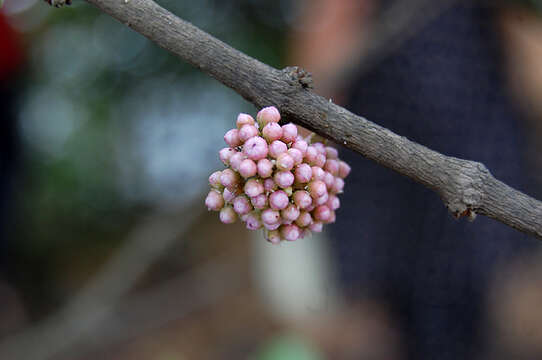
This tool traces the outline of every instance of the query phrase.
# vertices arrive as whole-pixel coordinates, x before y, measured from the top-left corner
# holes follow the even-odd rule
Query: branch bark
[[[296,123],[349,148],[378,163],[412,179],[437,192],[451,213],[457,217],[467,216],[473,220],[476,213],[487,216],[542,240],[542,202],[530,197],[494,178],[484,165],[477,162],[446,156],[396,134],[353,113],[310,91],[310,75],[295,67],[277,70],[242,53],[174,15],[151,0],[85,0],[103,11],[234,90],[258,108],[273,105],[279,109],[284,119]]]

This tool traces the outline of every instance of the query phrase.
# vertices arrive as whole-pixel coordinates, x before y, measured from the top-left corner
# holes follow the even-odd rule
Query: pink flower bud
[[[250,179],[245,183],[244,190],[245,194],[250,197],[255,197],[261,194],[263,194],[264,190],[264,188],[261,182],[255,179]]]
[[[334,195],[330,195],[327,203],[325,204],[332,210],[337,210],[340,206],[340,201],[338,197]]]
[[[257,169],[258,175],[262,178],[267,178],[271,176],[273,172],[273,164],[270,160],[266,159],[260,159],[257,164]]]
[[[314,162],[315,165],[320,167],[324,167],[324,166],[326,162],[326,156],[323,154],[318,154]]]
[[[248,199],[245,195],[238,195],[233,201],[233,207],[236,213],[240,215],[248,214],[251,210],[252,212],[252,207]]]
[[[284,225],[280,227],[280,231],[282,238],[283,238],[288,241],[294,241],[298,239],[300,235],[300,231],[299,227],[293,224],[289,224],[291,225]]]
[[[281,223],[279,222],[275,224],[267,224],[265,223],[263,224],[266,229],[269,230],[277,230],[281,225]]]
[[[319,180],[315,180],[310,183],[309,184],[309,192],[312,198],[316,199],[324,195],[327,191],[327,190],[326,186],[324,182]]]
[[[312,144],[312,146],[314,146],[318,152],[319,154],[326,155],[326,149],[324,144],[320,142],[317,142]]]
[[[320,205],[314,209],[313,214],[314,217],[317,221],[326,222],[331,219],[331,210],[325,205]]]
[[[337,160],[333,159],[329,159],[325,162],[324,169],[325,170],[329,172],[334,176],[337,176],[339,172],[339,163]]]
[[[239,130],[239,138],[242,143],[246,142],[249,139],[258,135],[258,130],[255,125],[243,125]]]
[[[325,172],[324,178],[323,180],[326,185],[327,188],[330,189],[331,189],[334,183],[335,179],[335,177],[329,172]]]
[[[275,183],[280,187],[284,189],[290,187],[294,182],[294,175],[289,171],[280,171],[275,173],[274,178]]]
[[[329,159],[337,159],[338,157],[338,150],[335,148],[330,146],[326,146],[328,147],[325,147],[325,154],[328,160]]]
[[[343,191],[344,187],[344,181],[342,178],[338,177],[337,176],[334,180],[334,183],[332,187],[332,191],[335,193],[340,193]]]
[[[238,194],[238,190],[236,190],[232,191],[227,188],[224,188],[223,194],[222,194],[225,201],[229,203],[231,203],[233,200]]]
[[[219,217],[221,222],[226,224],[230,224],[235,222],[237,218],[237,214],[235,212],[232,208],[233,207],[228,206],[221,209],[220,212]]]
[[[251,198],[251,202],[254,208],[259,209],[264,209],[266,208],[268,204],[267,197],[265,194],[261,194]]]
[[[245,155],[249,158],[253,160],[259,160],[267,157],[268,151],[268,146],[266,140],[258,136],[256,136],[247,140],[243,146],[243,151]]]
[[[297,190],[299,191],[294,192],[293,197],[294,202],[298,207],[300,209],[307,209],[312,203],[312,199],[310,195],[307,191],[301,190]]]
[[[236,151],[230,158],[229,160],[230,166],[233,170],[238,171],[240,165],[242,161],[246,158],[244,154],[242,152],[238,152]]]
[[[222,187],[220,180],[221,171],[214,171],[209,177],[209,183],[211,187],[219,189]]]
[[[277,189],[277,185],[272,178],[268,178],[264,180],[264,188],[266,192],[271,192]]]
[[[339,161],[339,175],[342,179],[343,178],[347,177],[351,170],[351,168],[347,163],[343,161]]]
[[[311,167],[312,173],[312,179],[315,180],[319,180],[324,181],[325,175],[325,173],[323,169],[319,167],[315,166],[313,166]]]
[[[312,217],[309,212],[303,211],[301,211],[299,216],[295,221],[297,225],[301,227],[305,227],[309,226],[312,222]]]
[[[282,141],[286,143],[290,143],[295,141],[297,137],[297,128],[294,124],[290,123],[283,126],[282,127]]]
[[[309,224],[309,229],[314,232],[322,232],[323,228],[323,224],[320,222],[313,222],[310,226]]]
[[[312,176],[312,171],[311,167],[307,164],[303,163],[303,164],[298,165],[295,170],[295,181],[302,184],[307,183],[311,180]]]
[[[271,122],[264,126],[262,130],[263,137],[270,143],[276,140],[280,140],[282,136],[283,132],[283,131],[281,127],[278,123]]]
[[[270,194],[269,199],[269,203],[271,208],[276,210],[280,210],[285,208],[289,205],[289,200],[287,195],[284,191],[280,190],[277,190]]]
[[[280,219],[281,219],[279,211],[270,209],[269,208],[263,211],[262,210],[261,217],[262,221],[264,224],[273,225],[279,223],[280,223]]]
[[[224,137],[225,142],[232,148],[241,145],[241,141],[239,137],[239,130],[235,129],[230,129],[232,130],[227,131]]]
[[[334,211],[331,211],[331,214],[327,222],[326,222],[327,224],[334,223],[336,220],[336,215]]]
[[[311,231],[309,229],[305,228],[306,229],[301,229],[301,233],[299,237],[301,239],[302,239],[306,237],[311,235]]]
[[[281,210],[281,215],[283,219],[284,219],[286,223],[290,223],[294,221],[299,217],[300,213],[300,212],[296,205],[292,204],[289,204],[285,209]]]
[[[267,241],[275,245],[280,243],[281,239],[279,231],[275,230],[271,230],[273,231],[268,231],[265,236]]]
[[[257,115],[257,120],[261,127],[263,127],[267,124],[272,122],[277,124],[280,120],[280,114],[277,108],[273,106],[270,107],[266,107],[260,110]]]
[[[254,176],[257,172],[257,168],[256,164],[253,160],[249,159],[244,159],[240,164],[238,168],[238,171],[242,177],[247,178]]]
[[[308,146],[305,154],[305,158],[309,164],[313,164],[313,166],[316,162],[316,159],[318,155],[318,152],[315,147],[311,145],[312,146]]]
[[[239,175],[237,173],[230,169],[226,169],[221,172],[220,181],[222,185],[230,189],[231,190],[235,188],[239,185],[240,181]]]
[[[276,165],[279,170],[284,170],[288,171],[292,169],[294,165],[294,159],[287,153],[283,153],[278,156],[276,161]]]
[[[273,158],[277,158],[280,154],[285,153],[286,153],[288,149],[286,144],[279,140],[274,140],[269,146],[269,155]]]
[[[323,205],[327,203],[329,198],[329,196],[327,192],[325,194],[320,197],[316,199],[315,199],[314,203],[317,205]]]
[[[262,224],[257,214],[253,213],[250,213],[245,219],[244,221],[246,222],[246,228],[250,230],[256,230],[262,227]]]
[[[207,196],[205,201],[206,207],[207,205],[208,210],[219,211],[224,205],[224,200],[222,196],[219,192],[215,190],[211,190]]]
[[[242,113],[240,113],[237,118],[236,124],[238,129],[239,129],[244,125],[253,125],[255,124],[255,120],[254,119],[251,115]]]
[[[291,148],[293,148],[299,150],[302,154],[304,157],[308,147],[308,143],[304,140],[298,138],[292,145]]]
[[[232,148],[226,147],[228,148],[224,148],[219,151],[219,157],[220,159],[226,166],[229,165],[229,161],[231,157],[236,151]]]
[[[290,148],[287,152],[294,160],[294,165],[298,165],[302,163],[303,161],[303,154],[298,149]]]

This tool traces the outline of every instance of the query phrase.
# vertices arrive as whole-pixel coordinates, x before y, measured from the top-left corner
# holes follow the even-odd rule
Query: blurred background
[[[217,155],[224,135],[240,112],[255,114],[255,108],[229,89],[186,64],[83,1],[55,10],[40,0],[6,0],[0,14],[0,167],[0,359],[416,359],[449,358],[533,359],[542,357],[542,253],[538,242],[486,218],[470,223],[452,220],[436,195],[341,148],[354,167],[336,223],[321,235],[278,246],[267,244],[260,233],[251,233],[239,224],[225,226],[203,206],[209,173],[223,167]],[[314,74],[315,91],[390,129],[444,153],[484,162],[498,178],[532,195],[542,199],[542,33],[541,4],[537,0],[489,2],[401,0],[279,0],[192,1],[165,0],[156,2],[232,46],[276,68],[299,64]]]

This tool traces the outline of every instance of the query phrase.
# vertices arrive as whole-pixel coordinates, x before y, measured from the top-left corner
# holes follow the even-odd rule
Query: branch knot
[[[313,83],[312,74],[300,67],[296,66],[291,66],[283,69],[282,68],[282,72],[286,74],[290,83],[295,84],[299,84],[302,88],[307,89],[313,89]]]

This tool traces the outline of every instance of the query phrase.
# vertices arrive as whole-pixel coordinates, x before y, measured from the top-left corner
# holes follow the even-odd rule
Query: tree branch
[[[236,50],[169,12],[151,0],[85,0],[100,9],[234,90],[258,108],[273,105],[278,107],[284,119],[296,123],[351,149],[376,162],[412,179],[437,192],[453,215],[457,217],[467,216],[472,220],[477,213],[485,215],[542,240],[542,202],[528,196],[495,179],[483,164],[443,155],[411,141],[348,111],[309,90],[310,81],[305,73],[297,68],[275,69]]]

